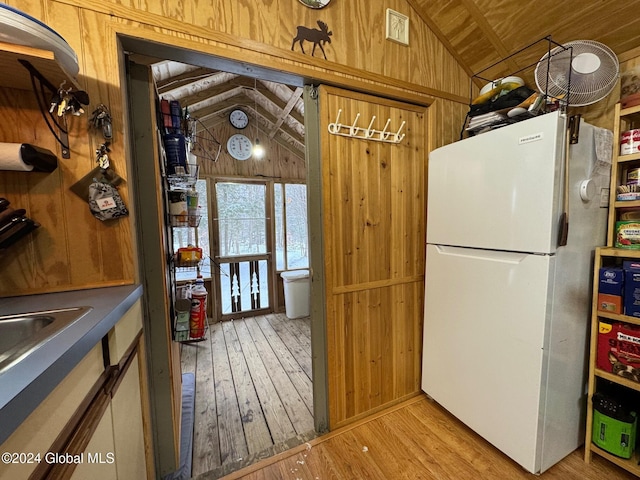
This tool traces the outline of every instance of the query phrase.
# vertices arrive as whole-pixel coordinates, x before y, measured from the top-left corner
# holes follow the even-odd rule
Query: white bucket
[[[291,319],[309,316],[310,306],[310,285],[309,270],[297,270],[295,271],[285,271],[280,274],[283,280],[285,301],[286,316]]]

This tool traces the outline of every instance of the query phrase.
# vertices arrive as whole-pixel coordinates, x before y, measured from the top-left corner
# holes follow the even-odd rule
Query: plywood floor
[[[527,472],[423,394],[404,403],[361,421],[312,440],[291,450],[226,476],[223,480],[302,480],[357,479],[394,480],[398,479],[453,480],[471,479],[478,480],[631,480],[637,478],[595,454],[590,465],[583,461],[583,448],[579,449],[539,476]],[[204,474],[196,480],[212,480],[218,478]]]
[[[182,372],[195,372],[196,382],[193,463],[192,472],[193,476],[206,472],[216,478],[250,464],[303,443],[315,437],[313,418],[310,325],[309,318],[290,320],[283,314],[271,314],[210,325],[206,341],[182,345],[181,356]]]

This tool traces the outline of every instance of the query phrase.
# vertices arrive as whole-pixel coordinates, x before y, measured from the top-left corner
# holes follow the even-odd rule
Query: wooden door
[[[426,203],[427,133],[426,108],[322,86],[319,90],[323,205],[324,255],[329,426],[333,429],[410,397],[420,391],[422,326],[424,286]],[[389,118],[388,130],[396,132],[402,123],[405,137],[397,144],[337,135],[328,132],[329,124],[335,123],[340,109],[340,123],[351,126],[359,113],[357,126],[382,130]]]

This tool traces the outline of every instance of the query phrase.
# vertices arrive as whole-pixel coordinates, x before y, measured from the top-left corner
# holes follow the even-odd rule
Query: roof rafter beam
[[[298,87],[292,94],[287,104],[281,112],[276,122],[269,133],[269,138],[272,139],[273,138],[284,121],[286,117],[287,118],[301,96],[303,92],[303,87]]]
[[[182,104],[184,98],[193,97],[214,87],[225,84],[237,77],[237,75],[225,72],[207,73],[206,69],[200,69],[197,71],[187,73],[178,77],[173,78],[171,82],[165,83],[163,87],[159,89],[159,94],[172,99],[179,100]],[[167,88],[177,84],[179,85],[174,88]]]

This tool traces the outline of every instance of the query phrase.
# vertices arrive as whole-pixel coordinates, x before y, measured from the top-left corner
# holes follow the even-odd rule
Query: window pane
[[[285,263],[284,248],[285,244],[284,239],[283,208],[283,185],[277,182],[274,186],[275,223],[275,250],[276,270],[280,271],[285,269]]]
[[[196,181],[196,190],[198,193],[198,214],[200,218],[198,229],[198,237],[199,247],[202,248],[203,256],[203,261],[201,267],[201,273],[204,278],[211,278],[211,252],[209,235],[207,183],[205,179]]]
[[[309,264],[308,250],[307,204],[306,189],[306,185],[302,184],[285,184],[285,197],[286,227],[287,232],[286,247],[287,269],[304,268],[308,268]]]
[[[220,249],[220,256],[231,256],[253,254],[263,254],[267,252],[266,243],[266,213],[265,197],[266,189],[265,185],[229,183],[216,183],[216,195],[218,207],[218,222]]]

